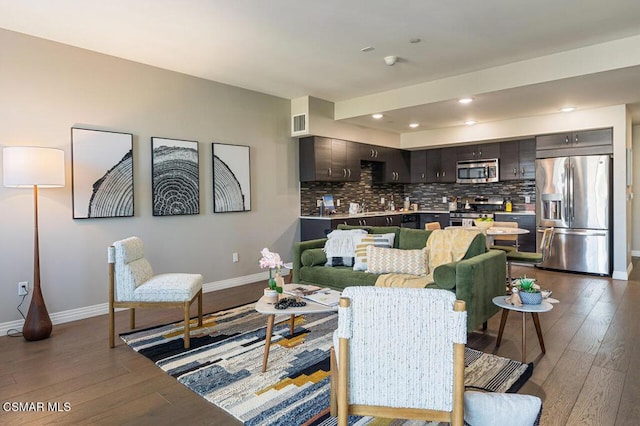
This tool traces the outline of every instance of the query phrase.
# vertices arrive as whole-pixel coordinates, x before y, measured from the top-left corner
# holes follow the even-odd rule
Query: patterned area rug
[[[294,335],[289,335],[289,315],[277,316],[266,373],[261,372],[267,317],[256,312],[252,304],[207,315],[202,329],[192,331],[190,350],[183,349],[182,333],[183,327],[178,323],[122,334],[121,338],[132,348],[155,362],[157,366],[196,393],[248,425],[332,425],[337,423],[328,415],[329,397],[329,351],[332,344],[332,334],[337,326],[337,313],[308,315],[296,318]],[[532,374],[533,364],[526,364],[467,348],[465,354],[465,386],[470,389],[492,392],[516,392]],[[390,424],[379,419],[352,417],[349,424]]]

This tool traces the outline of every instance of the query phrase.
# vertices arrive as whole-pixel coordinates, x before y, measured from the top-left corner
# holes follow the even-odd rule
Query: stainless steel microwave
[[[489,159],[480,161],[476,160],[460,161],[457,162],[457,172],[456,183],[476,183],[499,182],[499,172],[498,159]]]

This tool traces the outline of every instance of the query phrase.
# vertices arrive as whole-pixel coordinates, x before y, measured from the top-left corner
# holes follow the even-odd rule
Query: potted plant
[[[535,279],[527,278],[526,276],[519,279],[517,285],[522,303],[532,305],[540,304],[542,301],[542,295],[538,287],[535,283]]]

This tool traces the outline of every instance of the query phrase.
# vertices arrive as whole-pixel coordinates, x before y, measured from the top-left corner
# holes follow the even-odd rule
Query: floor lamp
[[[38,147],[21,147],[3,147],[3,181],[5,187],[28,188],[33,188],[34,198],[34,274],[32,295],[28,313],[23,328],[23,337],[29,341],[34,341],[48,338],[52,330],[52,323],[47,311],[41,289],[40,278],[38,225],[38,188],[64,187],[65,182],[64,151],[59,149]]]

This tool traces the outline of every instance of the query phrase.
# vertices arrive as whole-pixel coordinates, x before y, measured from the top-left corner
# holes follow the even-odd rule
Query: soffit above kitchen
[[[167,0],[105,1],[92,0],[20,1],[0,0],[0,28],[14,31],[214,81],[290,99],[311,96],[336,103],[338,118],[363,126],[400,133],[461,125],[472,114],[480,122],[551,113],[570,102],[580,109],[629,103],[635,123],[640,122],[640,38],[640,3],[636,0],[542,0],[538,1],[466,0],[451,2],[418,0],[395,2],[380,0],[356,1],[325,0],[321,2],[245,0],[240,2],[192,0],[171,1]],[[573,51],[591,46],[600,47],[602,70],[594,72],[577,69],[563,61],[547,63],[540,73],[559,74],[567,70],[567,77],[524,81],[513,86],[513,77],[495,80],[488,91],[486,75],[514,64],[535,63],[535,58],[553,59],[553,55],[564,54],[568,59]],[[473,96],[474,101],[465,112],[455,101],[454,90],[443,91],[441,82],[469,75],[469,85],[459,87],[461,96]],[[384,103],[371,102],[370,110],[355,115],[353,106],[375,97],[390,99]],[[626,65],[610,60],[621,57],[621,46],[632,45]],[[369,112],[382,112],[386,117],[377,121],[369,120]],[[384,64],[386,56],[398,56],[393,66]],[[409,130],[408,121],[420,121],[420,128]],[[410,90],[425,85],[422,90]]]

